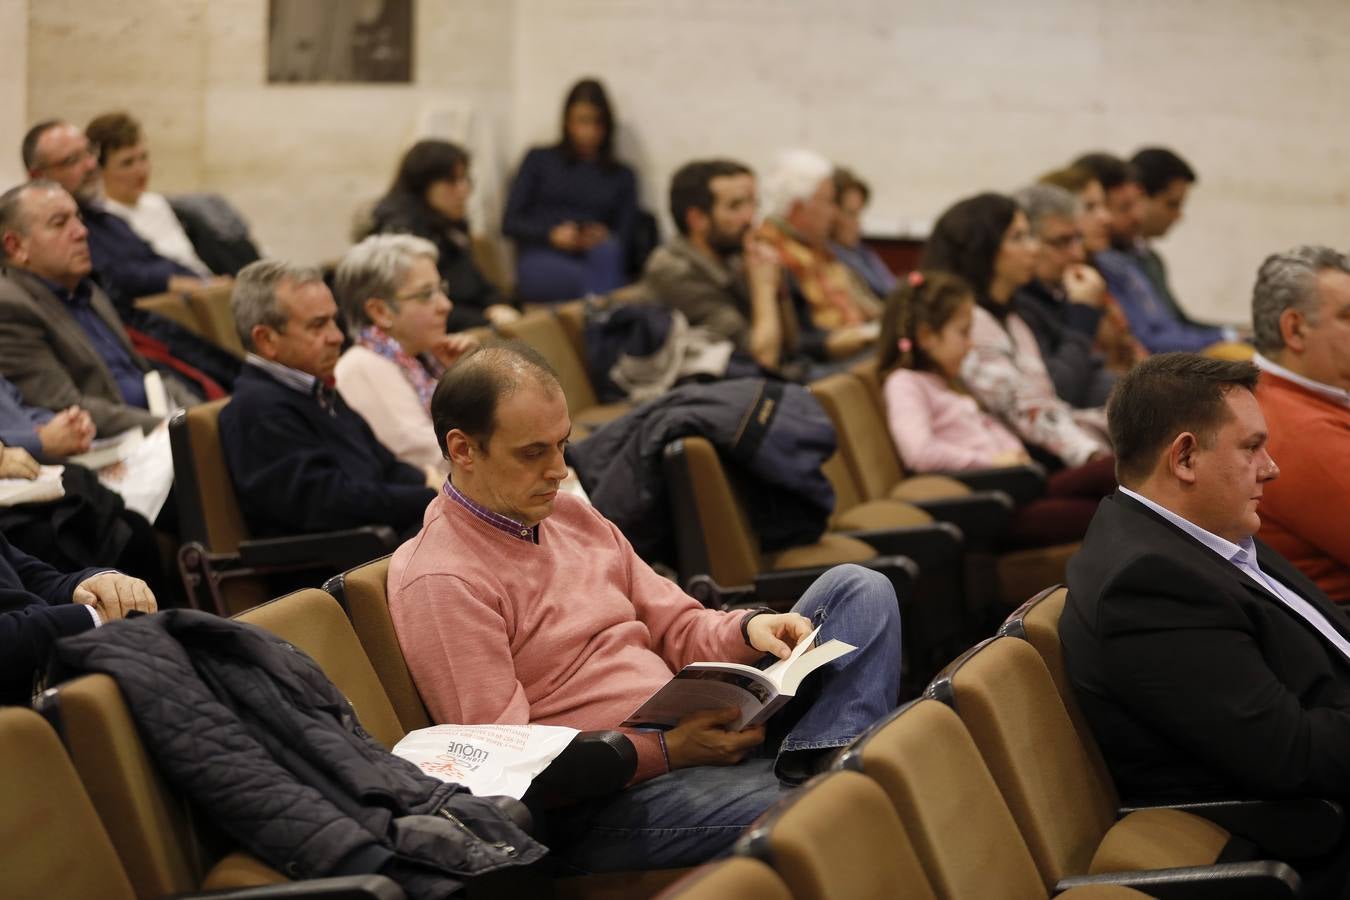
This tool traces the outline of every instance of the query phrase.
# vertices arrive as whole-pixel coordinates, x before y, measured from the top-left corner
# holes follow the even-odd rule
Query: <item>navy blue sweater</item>
[[[69,574],[62,574],[47,564],[15,548],[0,533],[0,704],[28,704],[35,671],[45,665],[51,645],[59,638],[94,628],[93,618],[85,607],[71,603],[71,594],[81,581],[100,570],[92,568]]]
[[[419,529],[422,516],[435,491],[426,486],[423,471],[397,460],[375,437],[366,422],[334,393],[330,414],[315,398],[284,385],[255,366],[245,365],[235,384],[235,392],[219,416],[222,448],[245,519],[254,535],[264,537],[326,531],[371,525],[387,525],[403,535]]]
[[[526,155],[510,188],[502,226],[504,234],[526,245],[547,245],[550,229],[565,221],[603,223],[627,248],[637,214],[636,181],[632,170],[620,163],[605,165],[594,161],[571,161],[555,146],[531,149]]]

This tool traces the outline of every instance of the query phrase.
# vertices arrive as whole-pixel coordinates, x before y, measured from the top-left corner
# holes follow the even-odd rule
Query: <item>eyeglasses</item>
[[[447,281],[443,280],[437,285],[425,288],[409,294],[395,296],[397,301],[409,301],[419,303],[428,303],[438,296],[449,297],[449,285]]]
[[[1042,238],[1043,243],[1057,250],[1066,250],[1075,244],[1083,242],[1083,235],[1079,232],[1072,233],[1053,238]]]
[[[72,153],[61,159],[49,164],[47,168],[56,169],[66,169],[92,158],[97,158],[99,151],[99,145],[88,142],[83,148]]]

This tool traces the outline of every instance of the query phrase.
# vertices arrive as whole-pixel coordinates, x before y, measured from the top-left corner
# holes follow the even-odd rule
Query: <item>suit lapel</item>
[[[1293,611],[1284,600],[1208,547],[1149,508],[1118,491],[1109,498],[1128,511],[1137,513],[1166,528],[1173,534],[1185,541],[1196,553],[1192,553],[1198,564],[1202,559],[1204,565],[1216,566],[1248,591],[1267,602],[1277,604],[1280,609],[1311,631],[1321,640],[1327,640],[1304,617]],[[1264,573],[1276,579],[1315,607],[1340,634],[1350,640],[1350,618],[1340,609],[1312,582],[1276,552],[1258,539],[1256,543],[1258,563]]]
[[[120,397],[120,390],[106,363],[93,347],[88,336],[70,311],[42,280],[28,272],[19,269],[7,268],[6,273],[24,286],[39,312],[67,351],[79,358],[66,361],[68,371],[73,363],[88,367],[102,383],[97,389],[107,396]],[[118,322],[111,326],[121,341],[127,340]],[[106,317],[95,307],[96,311],[106,323]],[[133,353],[133,359],[139,363],[141,358]],[[95,287],[94,298],[100,297],[99,291]],[[88,384],[81,386],[81,390],[89,390]]]

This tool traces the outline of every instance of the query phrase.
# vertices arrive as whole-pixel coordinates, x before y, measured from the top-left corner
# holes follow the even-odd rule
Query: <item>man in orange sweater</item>
[[[686,664],[697,661],[755,662],[767,653],[782,657],[818,624],[822,640],[836,637],[859,648],[824,666],[769,725],[782,738],[766,742],[764,727],[728,730],[737,710],[711,709],[692,714],[669,732],[629,731],[640,761],[632,784],[616,796],[573,812],[565,823],[554,823],[551,849],[582,871],[689,866],[722,853],[760,813],[898,702],[900,627],[895,591],[882,575],[858,566],[839,566],[818,579],[790,612],[709,610],[643,563],[617,528],[586,503],[557,489],[567,472],[562,454],[571,430],[565,397],[547,363],[522,344],[483,349],[459,361],[441,380],[431,403],[433,422],[450,464],[450,478],[427,510],[422,531],[394,554],[387,583],[395,630],[420,694],[437,722],[565,725],[581,729],[613,729]]]
[[[1260,537],[1310,577],[1334,602],[1350,602],[1350,473],[1344,465],[1350,450],[1350,257],[1323,246],[1302,246],[1268,257],[1259,269],[1253,296],[1254,339],[1262,375],[1256,395],[1269,426],[1271,454],[1280,464],[1283,475],[1265,488]]]

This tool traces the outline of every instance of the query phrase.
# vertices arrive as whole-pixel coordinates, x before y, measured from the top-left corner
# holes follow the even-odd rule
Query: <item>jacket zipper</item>
[[[515,847],[504,841],[488,841],[479,835],[444,807],[437,810],[437,814],[449,820],[474,839],[480,843],[485,844],[498,850],[509,856],[515,856],[518,851]]]

